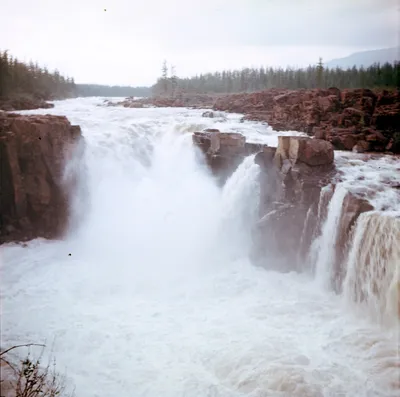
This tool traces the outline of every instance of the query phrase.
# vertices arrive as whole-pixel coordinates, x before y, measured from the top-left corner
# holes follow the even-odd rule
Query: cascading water
[[[221,205],[221,228],[218,232],[222,238],[229,239],[226,243],[236,250],[236,255],[248,256],[251,243],[251,228],[257,220],[259,205],[260,191],[258,178],[260,170],[258,165],[254,163],[254,155],[247,157],[233,174],[227,181],[222,190]]]
[[[337,234],[339,230],[339,224],[342,211],[343,202],[348,191],[342,186],[338,184],[328,206],[327,217],[322,227],[321,235],[313,242],[312,250],[314,250],[316,259],[315,265],[316,277],[324,286],[330,287],[331,283],[332,269],[335,263],[335,247],[337,238]]]
[[[31,241],[26,248],[16,245],[2,246],[2,345],[7,346],[18,343],[54,341],[53,351],[59,372],[67,371],[67,381],[76,386],[76,397],[118,396],[175,397],[297,396],[302,397],[365,396],[378,397],[395,396],[396,372],[385,370],[395,351],[393,331],[379,328],[366,317],[360,318],[344,304],[341,297],[316,287],[308,275],[264,270],[250,265],[247,258],[250,227],[258,206],[257,177],[259,170],[250,157],[244,160],[222,190],[216,185],[205,165],[199,162],[186,131],[192,131],[195,125],[222,128],[211,119],[200,118],[202,110],[162,109],[128,109],[96,106],[100,99],[78,99],[56,103],[55,108],[35,112],[66,114],[73,123],[81,124],[86,141],[86,173],[76,198],[78,222],[73,223],[69,237],[62,241]],[[223,129],[247,131],[257,129],[266,134],[262,126],[239,122],[239,118],[228,115]],[[333,231],[336,215],[328,214],[329,230]],[[333,203],[328,211],[336,213],[337,205]],[[326,253],[333,248],[328,243]]]
[[[361,215],[356,225],[354,238],[347,265],[347,273],[344,285],[344,291],[346,298],[350,301],[365,305],[371,316],[379,322],[400,326],[400,213],[369,212]]]

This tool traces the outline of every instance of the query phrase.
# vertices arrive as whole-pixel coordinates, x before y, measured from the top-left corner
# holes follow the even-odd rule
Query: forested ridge
[[[51,72],[45,67],[41,67],[36,63],[31,62],[27,64],[9,55],[8,51],[0,51],[0,98],[7,98],[30,97],[34,99],[47,100],[71,97],[75,95],[75,86],[74,79],[69,77],[65,77],[57,70]]]
[[[308,89],[336,87],[340,89],[347,88],[400,88],[400,62],[380,64],[375,64],[366,68],[359,68],[355,67],[347,69],[335,68],[325,68],[321,59],[317,65],[299,69],[289,68],[274,68],[270,67],[250,68],[244,68],[240,70],[228,70],[212,73],[202,74],[188,78],[179,78],[176,74],[174,67],[168,68],[165,61],[162,68],[162,74],[152,89],[153,95],[174,95],[180,93],[225,93],[254,92],[272,88],[293,89]]]

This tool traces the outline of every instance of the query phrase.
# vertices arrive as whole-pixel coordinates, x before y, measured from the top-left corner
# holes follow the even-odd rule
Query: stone
[[[332,276],[333,287],[339,292],[345,276],[346,271],[345,264],[345,258],[347,257],[350,247],[350,243],[352,240],[351,236],[352,230],[360,214],[369,211],[373,211],[374,209],[373,205],[367,200],[352,193],[348,192],[345,197],[343,202],[342,213],[339,223],[338,237],[335,246],[336,250],[335,265],[334,272]]]
[[[334,160],[334,152],[332,144],[324,140],[318,139],[311,139],[306,137],[292,136],[280,136],[278,139],[279,142],[275,157],[278,164],[283,162],[283,160],[288,159],[294,164],[299,161],[310,166],[319,166],[332,164]]]
[[[82,156],[83,141],[79,126],[72,126],[65,116],[22,115],[8,114],[0,117],[0,163],[1,196],[0,221],[1,233],[0,242],[25,240],[38,237],[53,238],[62,235],[68,224],[70,211],[69,200],[69,194],[76,184],[77,174],[71,171],[67,176],[64,172],[66,164],[76,155]]]
[[[365,140],[365,136],[358,136],[362,130],[369,129],[368,135],[376,132],[377,136],[384,135],[385,140],[380,139],[371,145],[371,150],[378,151],[392,150],[387,148],[397,147],[394,143],[393,136],[398,130],[400,123],[400,97],[398,91],[382,91],[378,93],[367,89],[352,89],[342,90],[332,87],[326,90],[319,89],[311,90],[292,90],[272,89],[254,93],[245,93],[228,95],[217,97],[213,109],[245,114],[244,119],[265,122],[276,131],[286,131],[290,130],[304,132],[311,136],[331,142],[337,150],[352,150],[359,140]]]
[[[49,103],[43,100],[27,96],[22,96],[14,98],[6,99],[0,99],[0,109],[6,111],[29,110],[41,108],[53,108],[54,104]]]
[[[351,134],[347,134],[335,136],[331,138],[331,141],[335,149],[342,150],[352,150],[357,143],[358,139],[356,135],[349,133]]]
[[[249,145],[246,146],[246,140],[245,136],[239,133],[228,133],[222,132],[217,129],[207,129],[202,132],[195,132],[192,136],[193,143],[202,151],[205,156],[206,162],[218,179],[221,184],[230,176],[246,155],[248,155]]]
[[[327,134],[325,128],[319,127],[314,127],[313,130],[313,134],[316,139],[324,139],[325,141]]]
[[[352,151],[356,153],[361,153],[368,152],[370,149],[370,143],[366,141],[362,140],[359,140],[356,145],[353,147]]]
[[[266,169],[270,168],[276,165],[274,161],[277,148],[274,147],[264,146],[262,150],[255,156],[255,163],[259,165],[260,165],[261,168]]]

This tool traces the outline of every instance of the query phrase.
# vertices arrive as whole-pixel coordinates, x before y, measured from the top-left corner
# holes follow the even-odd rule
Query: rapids
[[[361,293],[368,293],[367,283],[378,274],[380,265],[372,263],[379,255],[374,241],[365,239],[363,225],[374,220],[363,216],[349,259],[350,270],[343,295],[336,295],[326,287],[332,243],[341,202],[331,202],[318,247],[316,277],[307,273],[281,273],[251,266],[248,255],[251,224],[257,213],[257,176],[260,170],[248,157],[220,190],[191,143],[191,132],[208,127],[244,132],[252,141],[277,143],[277,135],[267,126],[256,123],[240,123],[240,115],[227,114],[227,121],[201,118],[201,110],[175,109],[128,109],[98,106],[102,98],[57,101],[55,108],[23,112],[65,114],[72,123],[81,125],[86,142],[85,164],[70,165],[81,167],[82,184],[74,196],[74,219],[67,237],[62,241],[34,240],[26,246],[11,244],[1,247],[2,348],[16,343],[45,342],[52,347],[59,371],[66,373],[69,385],[76,385],[76,397],[118,396],[175,397],[281,397],[358,397],[399,396],[398,324],[382,324],[369,309],[355,304]],[[367,258],[372,270],[360,280],[356,277],[365,260],[356,254],[369,243],[374,253]],[[380,189],[376,199],[384,206],[385,196],[392,211],[399,204],[391,190]],[[381,301],[375,294],[370,298],[376,310]],[[343,164],[343,171],[350,182],[354,167],[348,172]],[[393,303],[393,289],[383,298]],[[380,176],[379,169],[372,166],[368,171]],[[337,189],[337,200],[343,200],[343,192]],[[379,227],[389,229],[386,223],[373,229],[379,234]],[[362,187],[367,185],[368,179],[360,181]],[[385,279],[379,285],[391,284]]]

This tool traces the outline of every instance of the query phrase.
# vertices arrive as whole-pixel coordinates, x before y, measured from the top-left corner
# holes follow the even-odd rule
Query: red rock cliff
[[[70,211],[69,200],[69,191],[75,181],[76,175],[64,175],[65,165],[83,144],[80,127],[71,125],[67,118],[62,116],[5,114],[0,112],[0,243],[11,241],[21,241],[39,237],[53,238],[63,234],[67,225]]]

